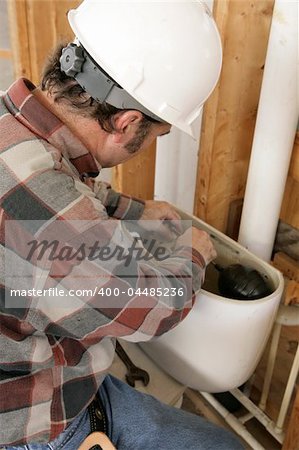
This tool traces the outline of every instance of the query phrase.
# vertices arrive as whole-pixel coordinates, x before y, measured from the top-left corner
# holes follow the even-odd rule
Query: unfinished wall
[[[238,234],[238,228],[245,188],[263,73],[274,4],[274,0],[253,0],[246,2],[242,0],[216,0],[214,6],[214,16],[222,36],[224,61],[221,76],[217,88],[205,105],[202,129],[194,210],[195,214],[224,233],[230,231],[235,239]],[[298,176],[299,156],[298,137],[294,149],[280,218],[293,226],[299,228],[299,191]]]
[[[282,206],[280,217],[282,221],[298,229],[299,231],[299,132],[297,132],[294,145],[289,171],[287,179],[285,191]]]
[[[227,224],[229,208],[232,201],[242,198],[244,194],[251,147],[252,143],[258,103],[262,80],[274,0],[254,0],[246,2],[242,0],[217,0],[214,5],[214,15],[220,31],[223,45],[223,68],[218,86],[206,104],[204,113],[202,131],[195,203],[195,214],[225,233]]]
[[[237,223],[241,208],[241,202],[244,194],[251,148],[271,22],[274,0],[214,0],[214,15],[222,37],[224,56],[223,68],[219,84],[205,106],[200,148],[194,209],[195,214],[220,230],[226,232],[230,216]],[[80,0],[8,0],[14,61],[16,76],[26,76],[37,83],[43,63],[50,49],[61,39],[73,39],[66,17],[66,11],[79,4]],[[114,183],[117,189],[132,195],[147,198],[153,198],[155,169],[155,144],[151,148],[114,170]],[[291,225],[299,228],[299,175],[298,137],[294,150],[280,218]],[[237,208],[230,207],[237,200]]]

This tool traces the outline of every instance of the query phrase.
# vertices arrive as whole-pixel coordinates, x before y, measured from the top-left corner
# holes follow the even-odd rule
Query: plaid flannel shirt
[[[84,220],[84,230],[72,225],[69,229],[73,241],[91,240],[101,233],[102,223],[109,224],[102,232],[117,241],[116,219],[138,219],[143,212],[144,202],[117,193],[107,184],[94,180],[101,168],[78,138],[31,93],[35,88],[29,80],[21,79],[13,84],[9,90],[0,97],[0,110],[1,232],[1,266],[0,405],[0,445],[14,445],[32,442],[49,442],[65,429],[76,416],[87,407],[98,389],[114,357],[114,336],[134,341],[147,340],[172,328],[184,318],[192,306],[195,290],[199,289],[204,274],[205,264],[200,254],[190,248],[179,248],[167,264],[139,266],[136,286],[147,287],[185,285],[184,276],[193,276],[193,287],[182,300],[173,298],[165,304],[157,297],[143,303],[142,296],[124,296],[117,308],[101,304],[92,296],[82,302],[77,298],[66,296],[67,308],[58,308],[53,298],[43,299],[21,298],[25,305],[20,308],[4,304],[12,287],[7,281],[4,264],[4,251],[8,252],[14,262],[24,259],[22,237],[26,235],[21,221],[40,221],[45,229],[62,222]],[[53,263],[44,285],[48,287],[61,286],[66,293],[70,287],[69,276],[72,272],[72,283],[83,274],[87,274],[88,284],[123,287],[129,285],[128,280],[119,277],[112,267],[110,275],[105,269],[104,280],[101,265],[82,260],[79,264],[72,265]],[[5,226],[8,222],[20,224],[5,240]],[[51,275],[58,270],[60,274],[58,278]],[[32,265],[40,265],[35,260]]]

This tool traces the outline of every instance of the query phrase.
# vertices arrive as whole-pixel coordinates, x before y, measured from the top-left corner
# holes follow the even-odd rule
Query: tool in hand
[[[134,365],[134,364],[131,360],[128,355],[123,348],[120,343],[116,340],[116,352],[119,357],[123,362],[125,365],[127,369],[126,380],[129,385],[133,387],[135,387],[135,381],[140,380],[143,382],[144,386],[147,386],[150,380],[150,378],[148,372]]]

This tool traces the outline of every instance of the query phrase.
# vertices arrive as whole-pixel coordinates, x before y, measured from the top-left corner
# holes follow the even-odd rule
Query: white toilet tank
[[[181,383],[197,390],[216,393],[233,389],[243,384],[253,373],[260,359],[270,333],[281,297],[283,289],[283,278],[280,272],[245,249],[239,244],[197,218],[179,211],[184,220],[192,220],[194,226],[207,231],[211,237],[218,254],[216,262],[223,267],[236,263],[256,269],[267,281],[272,289],[272,293],[264,298],[247,301],[224,298],[217,293],[217,281],[218,273],[213,265],[209,264],[206,274],[206,279],[202,289],[197,296],[193,309],[184,320],[174,329],[160,337],[148,342],[139,344],[145,353],[149,355],[157,364]]]

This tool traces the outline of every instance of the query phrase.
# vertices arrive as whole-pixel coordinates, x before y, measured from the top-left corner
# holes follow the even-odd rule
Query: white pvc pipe
[[[292,149],[298,120],[298,40],[298,2],[290,0],[276,0],[274,8],[262,86],[256,124],[246,190],[239,234],[239,242],[255,254],[266,260],[270,260],[273,247]]]
[[[289,306],[284,305],[280,305],[276,319],[276,323],[287,326],[299,326],[299,307],[295,305],[287,305]]]
[[[198,121],[198,134],[195,140],[181,131],[173,127],[170,134],[167,136],[157,139],[157,144],[155,178],[155,186],[154,199],[167,201],[175,205],[186,212],[191,214],[193,213],[194,201],[196,186],[196,180],[200,142],[201,116]],[[206,0],[205,2],[211,11],[213,10],[213,0]]]
[[[265,375],[264,376],[264,381],[262,391],[261,400],[260,398],[259,408],[263,411],[265,410],[267,401],[269,394],[272,379],[275,363],[278,347],[281,330],[281,324],[275,323],[273,330],[272,338],[268,357]]]
[[[155,190],[154,199],[167,201],[173,204],[191,214],[193,213],[194,198],[196,186],[196,179],[198,155],[199,139],[195,140],[178,129],[173,128],[170,135],[157,139],[156,168],[155,173]],[[200,122],[197,129],[200,130]]]
[[[284,432],[282,430],[276,431],[275,428],[275,424],[273,420],[272,420],[257,406],[237,388],[229,391],[247,410],[253,414],[255,418],[259,421],[276,440],[282,444],[285,436]]]
[[[253,450],[266,450],[253,436],[245,427],[238,418],[231,413],[217,401],[213,395],[205,392],[199,392],[208,402],[222,417],[233,430],[241,437],[242,437],[245,442],[248,443]],[[189,397],[189,392],[188,395]]]

